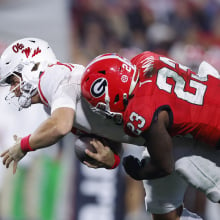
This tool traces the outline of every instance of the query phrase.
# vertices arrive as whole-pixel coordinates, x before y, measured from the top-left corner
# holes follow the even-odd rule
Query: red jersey
[[[125,131],[131,135],[132,134],[138,136],[144,131],[148,129],[160,110],[166,110],[169,112],[170,122],[169,132],[171,136],[179,135],[192,134],[194,138],[205,142],[211,145],[216,145],[220,138],[220,100],[219,96],[220,88],[220,80],[211,75],[207,71],[207,75],[201,76],[193,72],[188,68],[164,56],[147,51],[136,56],[130,61],[135,65],[136,65],[140,75],[140,79],[133,92],[134,96],[129,102],[124,115],[124,121]]]

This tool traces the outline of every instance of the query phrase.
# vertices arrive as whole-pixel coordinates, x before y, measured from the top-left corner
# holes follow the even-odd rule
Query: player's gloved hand
[[[137,158],[131,155],[130,156],[124,157],[123,161],[123,165],[125,170],[128,175],[129,175],[134,179],[138,180],[142,180],[145,178],[142,176],[143,170],[143,168],[145,164],[145,159],[142,159],[141,161]]]

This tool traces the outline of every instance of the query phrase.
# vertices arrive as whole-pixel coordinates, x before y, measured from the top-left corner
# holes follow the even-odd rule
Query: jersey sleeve
[[[143,73],[147,73],[152,72],[154,68],[158,65],[159,59],[159,58],[158,54],[152,53],[154,52],[146,51],[137,55],[131,59],[131,63],[137,66],[137,68],[141,70]],[[144,76],[145,76],[145,74],[141,74]]]
[[[139,81],[134,91],[134,96],[129,102],[126,111],[124,115],[124,129],[129,135],[138,136],[149,128],[153,120],[156,120],[157,113],[160,107],[156,104],[159,97],[155,97],[155,93],[156,87],[155,79],[157,72],[158,68],[161,68],[161,63],[159,55],[149,51],[144,51],[146,52],[141,53],[134,57],[131,61],[137,68],[140,72],[140,76]]]
[[[72,108],[74,111],[76,108],[76,103],[80,93],[80,85],[76,84],[70,84],[70,85],[66,82],[63,83],[63,84],[59,86],[53,95],[51,103],[51,112],[52,112],[56,109],[63,107],[65,107]]]
[[[149,128],[152,122],[154,116],[155,110],[153,103],[149,104],[145,104],[148,102],[144,102],[143,97],[133,99],[131,103],[129,103],[128,107],[125,112],[124,117],[124,129],[127,134],[133,136],[140,136],[143,132]]]
[[[84,69],[84,67],[80,65],[69,66],[63,65],[55,65],[55,66],[47,69],[42,75],[39,82],[38,88],[41,99],[44,103],[45,105],[50,107],[52,112],[56,109],[58,108],[65,107],[71,108],[75,110],[76,108],[76,103],[80,96],[80,85],[81,77],[83,73]]]

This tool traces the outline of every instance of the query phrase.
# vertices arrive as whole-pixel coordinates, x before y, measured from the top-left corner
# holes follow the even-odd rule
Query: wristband
[[[117,167],[120,163],[120,157],[116,154],[114,154],[115,161],[114,164],[110,169],[113,169]]]
[[[24,153],[25,151],[25,153],[30,151],[34,151],[34,149],[32,149],[29,143],[29,141],[31,134],[27,136],[22,138],[20,143],[21,149]]]

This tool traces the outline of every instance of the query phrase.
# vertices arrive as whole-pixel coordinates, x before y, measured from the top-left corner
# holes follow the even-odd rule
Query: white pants
[[[153,180],[144,180],[143,182],[146,193],[145,200],[146,207],[149,212],[157,214],[161,214],[170,212],[179,207],[183,202],[185,191],[189,183],[196,188],[204,192],[211,201],[216,202],[220,201],[220,152],[210,148],[190,138],[177,137],[173,139],[174,147],[175,171],[170,175],[166,177]],[[148,157],[149,155],[146,149],[143,153],[143,157]]]

